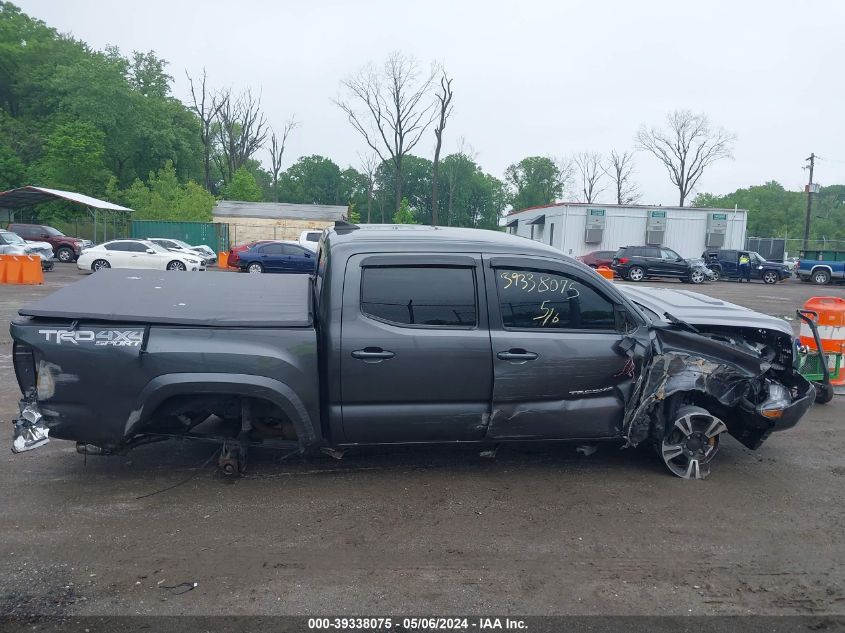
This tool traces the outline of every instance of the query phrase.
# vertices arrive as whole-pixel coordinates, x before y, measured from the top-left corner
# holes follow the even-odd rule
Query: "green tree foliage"
[[[143,179],[171,161],[181,182],[200,177],[202,154],[198,137],[198,122],[183,104],[169,95],[171,78],[166,72],[167,63],[152,52],[134,53],[128,60],[115,48],[98,51],[24,14],[14,4],[0,1],[0,132],[9,141],[1,153],[11,148],[25,169],[16,171],[14,179],[5,176],[11,187],[27,183],[58,185],[92,195],[100,195],[111,176],[117,177],[118,187],[127,187],[137,178]],[[81,154],[84,161],[61,168],[56,162],[58,158],[76,156]]]
[[[30,168],[31,180],[55,188],[63,189],[78,188],[95,196],[104,194],[110,176],[108,171],[104,166],[103,159],[105,152],[105,137],[101,131],[89,123],[78,121],[69,121],[58,125],[45,137],[41,160]]]
[[[285,202],[315,204],[341,204],[341,171],[337,164],[327,158],[317,155],[300,157],[280,178],[280,201]]]
[[[416,215],[412,209],[408,200],[409,199],[403,197],[401,201],[399,210],[393,215],[392,223],[397,224],[419,224],[415,217]]]
[[[737,208],[748,209],[748,227],[747,232],[748,236],[802,238],[806,211],[806,193],[786,190],[779,183],[772,181],[762,185],[753,186],[721,196],[705,193],[697,195],[693,201],[693,207]],[[822,188],[814,197],[810,239],[845,240],[845,185],[835,185]]]
[[[116,180],[112,180],[109,197],[116,199],[135,211],[132,217],[139,220],[199,221],[206,222],[211,221],[215,199],[206,189],[192,180],[183,185],[179,183],[174,166],[169,161],[161,170],[150,174],[146,183],[137,178],[129,188],[123,191],[115,191]]]
[[[223,198],[228,200],[247,201],[257,202],[263,200],[264,196],[261,188],[258,184],[254,175],[245,167],[241,167],[233,174],[231,182],[223,188]]]
[[[445,157],[441,162],[440,176],[441,180],[440,188],[441,196],[440,220],[442,225],[492,229],[498,229],[500,218],[508,203],[508,193],[502,181],[482,171],[481,167],[465,154],[457,153]]]
[[[505,173],[505,180],[510,189],[510,202],[515,210],[529,207],[554,203],[558,199],[562,197],[565,183],[560,169],[553,159],[547,157],[536,156],[524,158],[520,161],[509,166]]]

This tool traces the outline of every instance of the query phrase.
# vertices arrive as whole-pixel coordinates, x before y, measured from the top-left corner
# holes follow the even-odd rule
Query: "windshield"
[[[0,234],[4,240],[8,244],[21,244],[25,245],[26,241],[18,235],[14,233],[10,232],[2,231]]]
[[[759,262],[766,262],[767,260],[761,256],[756,252],[751,252],[750,255],[752,260],[755,260]]]
[[[159,253],[169,253],[169,251],[165,248],[158,244],[154,242],[145,242],[146,245],[154,250]]]
[[[190,249],[194,247],[185,242],[180,240],[174,239],[169,240],[173,242],[176,244],[181,247],[186,249]]]
[[[45,225],[44,230],[46,234],[52,237],[62,237],[65,235],[64,234],[56,229],[51,227],[46,226]]]

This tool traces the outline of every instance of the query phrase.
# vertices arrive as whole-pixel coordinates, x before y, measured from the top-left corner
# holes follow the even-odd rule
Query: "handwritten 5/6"
[[[506,290],[510,288],[519,289],[529,293],[534,292],[543,293],[548,292],[565,294],[570,298],[574,298],[580,296],[577,285],[574,281],[553,276],[545,275],[541,275],[537,281],[533,273],[521,273],[513,271],[503,271],[499,276],[506,282],[502,289]]]
[[[549,323],[553,325],[559,323],[560,317],[559,313],[553,308],[546,305],[550,300],[544,300],[540,306],[541,314],[538,316],[533,318],[533,320],[538,321],[541,327],[545,327]]]

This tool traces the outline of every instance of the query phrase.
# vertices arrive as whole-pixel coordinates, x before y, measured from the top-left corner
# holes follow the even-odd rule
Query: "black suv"
[[[621,278],[633,281],[642,281],[649,277],[670,278],[675,278],[685,282],[699,284],[705,282],[706,274],[700,267],[694,267],[687,261],[670,248],[654,246],[628,246],[619,248],[612,262],[611,267]]]

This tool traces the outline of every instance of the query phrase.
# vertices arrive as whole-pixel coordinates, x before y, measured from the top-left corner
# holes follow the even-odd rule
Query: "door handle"
[[[385,360],[393,358],[395,356],[394,352],[375,347],[368,347],[361,350],[356,350],[351,353],[352,357],[357,359],[375,361]]]
[[[512,349],[505,351],[497,352],[497,358],[501,360],[512,361],[528,361],[538,359],[538,354],[533,352],[527,351],[523,349],[512,348]]]

